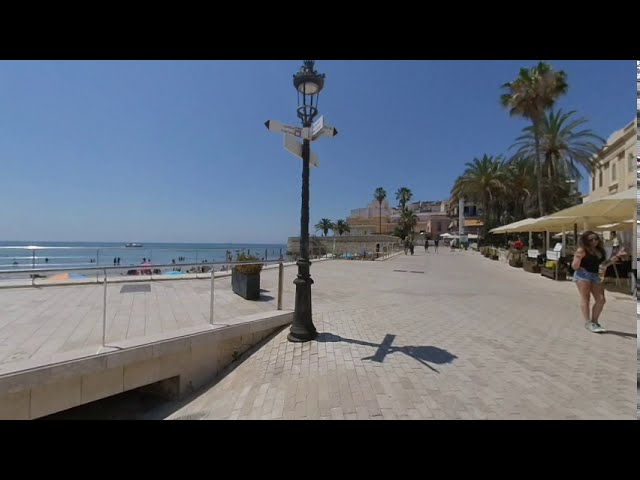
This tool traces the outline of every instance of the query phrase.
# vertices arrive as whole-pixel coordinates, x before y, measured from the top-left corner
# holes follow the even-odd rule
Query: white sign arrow
[[[314,141],[321,137],[322,136],[332,137],[336,136],[338,132],[336,128],[331,126],[325,125],[320,129],[316,132],[313,133],[312,141],[313,140]]]
[[[284,138],[284,148],[298,158],[302,159],[302,144],[297,141],[295,137],[294,137],[285,133]],[[318,157],[314,152],[310,151],[310,165],[314,167],[319,167],[319,161]]]
[[[311,132],[312,138],[317,136],[318,133],[323,129],[324,125],[324,118],[322,115],[311,127]]]
[[[277,133],[281,133],[289,135],[300,138],[305,138],[309,139],[310,137],[309,129],[286,125],[274,120],[269,120],[264,124],[269,130]]]

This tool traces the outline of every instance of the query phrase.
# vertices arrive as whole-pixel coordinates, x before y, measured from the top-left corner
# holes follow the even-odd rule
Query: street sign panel
[[[325,126],[324,126],[319,130],[317,132],[313,133],[313,137],[312,140],[316,140],[322,136],[332,137],[337,135],[337,131],[338,130],[333,127],[327,125]]]
[[[315,122],[314,122],[311,128],[311,136],[314,137],[324,128],[324,117],[322,116]]]
[[[284,138],[284,148],[298,158],[302,159],[302,144],[297,141],[295,137],[294,137],[285,133]],[[310,151],[310,165],[314,167],[318,167],[319,163],[318,156],[314,152]]]
[[[333,127],[324,125],[324,120],[321,116],[312,126],[311,128],[302,128],[283,124],[280,122],[273,120],[268,120],[265,124],[268,130],[278,133],[280,133],[298,138],[314,141],[322,136],[333,137],[339,132]]]
[[[303,129],[299,127],[285,125],[277,121],[273,120],[269,120],[264,124],[269,130],[277,133],[281,133],[291,135],[295,137],[301,138],[303,135]]]

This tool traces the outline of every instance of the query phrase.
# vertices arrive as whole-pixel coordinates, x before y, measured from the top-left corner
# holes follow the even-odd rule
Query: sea
[[[225,262],[229,251],[234,260],[239,253],[245,253],[267,260],[278,260],[280,256],[289,261],[286,244],[197,243],[144,243],[134,247],[127,247],[125,243],[94,242],[0,241],[0,270],[7,272],[13,270],[33,268],[76,268],[103,266],[114,266],[114,260],[120,259],[119,267],[138,266],[147,261],[154,265],[197,263]]]

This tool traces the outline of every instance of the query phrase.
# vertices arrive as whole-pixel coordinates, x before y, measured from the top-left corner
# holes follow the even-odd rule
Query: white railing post
[[[284,267],[282,262],[279,263],[278,284],[278,289],[277,310],[282,310],[282,306],[283,284],[283,275]]]
[[[211,270],[211,281],[210,302],[210,319],[209,321],[210,325],[213,325],[214,313],[214,288],[215,272],[213,267]]]
[[[107,272],[104,268],[104,276],[103,309],[102,342],[102,346],[105,347],[106,341],[106,321],[107,311],[106,313],[107,305]]]

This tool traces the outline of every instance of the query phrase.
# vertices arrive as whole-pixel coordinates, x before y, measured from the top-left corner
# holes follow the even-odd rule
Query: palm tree
[[[542,189],[548,212],[553,213],[563,209],[568,208],[574,204],[575,198],[572,194],[572,187],[568,181],[569,179],[561,170],[558,174],[550,177],[543,177],[543,182]]]
[[[535,183],[532,179],[534,167],[533,162],[528,159],[519,157],[514,157],[505,164],[504,179],[505,190],[501,196],[502,209],[501,222],[503,224],[514,222],[526,218],[532,209],[532,200],[536,200],[536,196],[532,194],[535,187]]]
[[[405,237],[411,233],[412,233],[417,223],[418,219],[416,214],[411,210],[406,210],[402,212],[401,217],[399,223],[402,230],[405,236]]]
[[[544,118],[540,130],[540,152],[543,162],[541,166],[543,174],[550,178],[560,171],[568,177],[577,180],[583,178],[578,165],[591,173],[596,166],[594,159],[607,141],[588,129],[575,130],[589,122],[585,117],[573,118],[575,111],[564,113],[561,109],[556,112],[552,110]],[[524,134],[516,139],[515,143],[512,147],[519,147],[515,155],[522,158],[535,158],[535,136],[533,127],[529,126],[523,129]]]
[[[386,191],[381,187],[377,187],[374,193],[374,198],[378,201],[379,205],[379,234],[381,234],[382,233],[381,228],[381,206],[382,202],[386,197]]]
[[[566,93],[568,88],[566,81],[566,73],[562,71],[554,71],[550,65],[545,62],[540,62],[535,66],[529,69],[521,68],[518,76],[514,81],[505,83],[501,87],[508,91],[500,96],[500,104],[508,109],[511,116],[519,116],[529,119],[532,123],[536,164],[536,174],[538,193],[538,204],[540,217],[545,215],[542,193],[542,174],[540,150],[541,127],[544,119],[544,113],[553,106],[558,97]]]
[[[334,226],[330,219],[324,218],[322,218],[319,223],[318,223],[314,226],[316,232],[320,230],[324,233],[322,235],[326,237],[328,232],[334,228]]]
[[[451,192],[453,200],[465,197],[470,199],[482,206],[484,227],[485,233],[488,229],[491,221],[491,210],[497,206],[497,200],[501,193],[505,191],[506,173],[506,165],[500,156],[495,157],[484,154],[481,160],[476,159],[465,164],[466,169],[462,176],[458,177],[455,182]]]
[[[345,233],[350,233],[350,227],[347,222],[343,219],[339,219],[334,224],[332,229],[336,232],[341,236]]]
[[[412,196],[412,194],[411,190],[405,187],[402,187],[397,190],[396,195],[396,201],[397,199],[403,213],[406,209],[406,205],[410,200]]]

